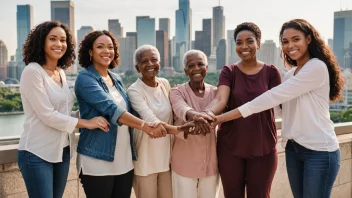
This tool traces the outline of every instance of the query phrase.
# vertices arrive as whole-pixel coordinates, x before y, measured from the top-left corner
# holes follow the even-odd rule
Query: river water
[[[13,115],[0,115],[0,137],[9,136],[19,136],[22,134],[23,130],[23,125],[25,117],[24,114],[17,114]]]

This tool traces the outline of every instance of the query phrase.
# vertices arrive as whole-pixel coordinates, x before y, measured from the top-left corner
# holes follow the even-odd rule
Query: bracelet
[[[144,119],[141,125],[141,129],[142,131],[145,124],[145,122]]]

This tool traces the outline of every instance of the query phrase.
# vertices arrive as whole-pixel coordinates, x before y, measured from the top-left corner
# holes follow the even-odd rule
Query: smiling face
[[[256,52],[260,45],[257,41],[254,33],[245,29],[237,34],[237,37],[235,38],[236,44],[236,51],[239,57],[244,61],[256,58]]]
[[[184,70],[186,75],[189,77],[191,83],[192,82],[202,82],[204,79],[208,70],[208,65],[205,64],[205,60],[200,56],[198,55],[190,55],[192,56],[188,56]]]
[[[67,49],[67,37],[65,31],[60,27],[56,27],[52,29],[51,30],[47,36],[46,35],[44,50],[46,58],[46,59],[50,59],[56,61],[57,61],[61,58],[62,58],[65,53]]]
[[[310,56],[308,49],[308,46],[311,41],[311,38],[309,34],[309,36],[305,36],[305,34],[301,31],[291,28],[284,30],[283,34],[282,35],[282,48],[283,52],[293,60],[297,61],[298,62],[302,62],[306,60],[309,60]]]
[[[149,49],[144,51],[140,54],[140,56],[139,60],[136,66],[136,70],[142,74],[142,79],[146,80],[150,80],[156,77],[160,69],[160,61],[158,58],[157,52],[154,51],[156,50]]]
[[[108,68],[114,57],[114,46],[112,41],[110,37],[106,35],[101,35],[94,41],[93,45],[92,50],[89,51],[90,56],[92,57],[92,61],[95,66],[100,66]]]

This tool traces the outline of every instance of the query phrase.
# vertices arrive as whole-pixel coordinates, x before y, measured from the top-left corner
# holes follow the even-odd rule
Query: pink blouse
[[[189,135],[187,141],[183,137],[183,132],[176,135],[172,151],[171,162],[171,169],[176,173],[182,176],[192,178],[202,178],[218,174],[217,158],[216,153],[216,142],[215,129],[209,134],[205,135]],[[205,83],[205,90],[203,98],[201,98],[195,95],[188,83],[186,83],[171,89],[170,99],[175,116],[174,121],[174,125],[180,125],[186,121],[186,112],[192,109],[198,112],[203,111],[208,104],[212,101],[216,94],[216,87]]]

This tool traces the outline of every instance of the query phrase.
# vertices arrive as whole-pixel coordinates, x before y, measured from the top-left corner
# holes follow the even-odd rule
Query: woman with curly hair
[[[329,102],[341,99],[343,86],[343,78],[341,74],[340,68],[332,52],[320,36],[317,30],[309,23],[302,19],[294,19],[283,24],[280,33],[280,37],[282,48],[282,53],[286,64],[293,67],[285,76],[282,84],[266,92],[255,99],[231,111],[216,117],[214,125],[220,123],[239,118],[242,119],[273,107],[282,104],[282,136],[286,144],[285,150],[287,171],[292,192],[295,198],[310,197],[329,198],[332,188],[340,167],[340,156],[339,143],[336,137],[333,123],[330,119],[329,110]],[[212,108],[213,111],[218,112],[216,108]]]
[[[20,139],[18,151],[18,164],[25,182],[29,197],[34,198],[45,198],[49,197],[60,198],[63,196],[68,174],[71,156],[73,151],[75,138],[73,132],[75,127],[93,129],[98,128],[103,131],[108,131],[108,122],[102,117],[93,117],[88,120],[71,117],[71,111],[74,101],[74,97],[67,84],[64,70],[73,64],[75,58],[74,51],[74,42],[68,27],[60,22],[53,21],[49,21],[38,25],[29,34],[24,46],[23,55],[23,60],[26,65],[21,77],[20,86],[21,97],[25,114],[24,131]]]
[[[166,137],[166,133],[178,133],[179,130],[186,130],[190,128],[181,129],[183,127],[172,127],[163,123],[159,124],[147,123],[131,114],[131,104],[125,90],[120,76],[108,70],[116,67],[119,63],[119,58],[118,43],[110,31],[96,31],[89,33],[81,43],[79,51],[79,63],[84,69],[77,77],[75,85],[75,91],[80,109],[81,118],[88,118],[96,116],[104,116],[109,122],[110,128],[107,134],[98,129],[91,130],[87,129],[82,129],[80,134],[77,151],[77,166],[86,196],[89,198],[106,198],[111,197],[130,198],[134,173],[134,166],[132,160],[136,160],[136,152],[133,143],[133,128],[143,131],[150,138]]]

